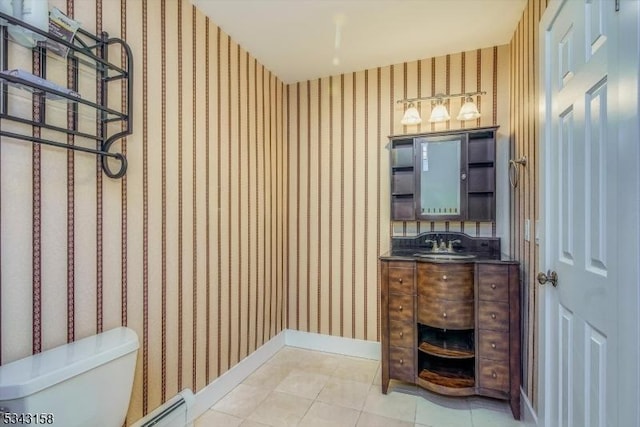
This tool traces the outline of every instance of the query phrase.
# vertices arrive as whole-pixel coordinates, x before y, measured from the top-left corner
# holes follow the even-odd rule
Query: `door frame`
[[[616,111],[618,126],[618,149],[614,154],[618,163],[617,187],[628,195],[615,218],[610,219],[617,223],[616,236],[618,257],[615,267],[618,271],[618,300],[617,323],[621,336],[618,360],[618,366],[625,366],[624,374],[620,370],[613,380],[617,382],[618,393],[618,407],[624,414],[618,413],[618,419],[635,420],[635,425],[640,426],[640,318],[640,217],[640,106],[640,2],[636,0],[620,0],[620,11],[616,12],[619,24],[616,29],[618,34],[617,56],[626,60],[618,62],[618,68],[610,76],[615,83],[619,106],[625,110]],[[545,202],[545,189],[552,184],[546,169],[550,152],[547,148],[552,132],[547,115],[552,110],[550,101],[546,95],[546,86],[551,76],[548,70],[545,48],[547,31],[565,0],[551,0],[539,22],[539,74],[540,78],[539,95],[539,124],[538,165],[539,193],[540,255],[537,270],[546,272],[551,263],[550,254],[549,225],[548,220],[552,207]],[[540,291],[537,332],[539,344],[537,354],[539,362],[537,397],[537,426],[553,427],[550,411],[551,388],[556,386],[557,379],[549,368],[551,359],[556,358],[552,326],[547,320],[547,311],[558,294],[546,284]],[[535,282],[530,286],[540,286]]]

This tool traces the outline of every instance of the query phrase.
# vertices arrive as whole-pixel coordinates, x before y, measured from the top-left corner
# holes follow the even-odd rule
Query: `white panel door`
[[[624,331],[620,330],[619,294],[622,280],[619,265],[619,239],[626,233],[638,235],[638,230],[621,231],[618,226],[619,210],[631,206],[620,185],[619,151],[621,146],[618,117],[620,76],[618,72],[618,13],[613,0],[566,0],[551,2],[541,22],[542,118],[541,151],[541,212],[544,229],[540,267],[545,272],[557,272],[557,288],[548,281],[543,291],[541,341],[541,415],[546,427],[632,427],[638,423],[621,408],[619,381],[626,368],[619,365],[619,353],[624,346]]]

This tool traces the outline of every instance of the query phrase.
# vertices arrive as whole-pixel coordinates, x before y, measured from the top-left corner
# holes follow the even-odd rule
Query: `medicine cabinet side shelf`
[[[64,63],[65,72],[69,67],[73,70],[73,77],[67,91],[45,86],[8,73],[0,73],[0,136],[8,137],[100,156],[102,168],[105,174],[112,178],[122,178],[127,170],[127,158],[121,153],[110,151],[115,142],[132,134],[133,56],[131,49],[123,39],[110,37],[105,31],[96,36],[80,27],[71,42],[39,29],[11,16],[0,12],[0,17],[9,24],[43,36],[49,41],[68,48],[67,59],[47,51],[45,41],[32,48],[33,55],[39,62],[39,77],[46,79],[48,58]],[[34,114],[30,119],[11,110],[12,95],[8,89],[15,86],[29,90]],[[15,44],[12,49],[26,49],[9,40],[8,28],[5,24],[0,31],[0,63],[3,71],[12,68],[10,58],[10,43]],[[86,84],[82,87],[93,87],[96,98],[95,102],[68,92],[78,93],[80,84],[79,67],[86,67],[96,74],[91,76],[92,86]],[[119,80],[124,87],[122,110],[108,107],[108,88]],[[47,114],[47,105],[62,105],[66,111],[67,121],[66,125],[52,123]],[[91,131],[79,128],[80,107],[87,109],[95,116],[95,125]],[[108,61],[108,53],[111,46],[119,46],[126,60],[121,67]],[[6,122],[34,126],[28,134],[7,130]],[[78,145],[69,136],[83,138],[95,141],[95,148]],[[47,130],[47,134],[64,136],[60,140],[53,138],[43,138],[40,130]],[[115,159],[119,164],[119,169],[114,171],[108,159]],[[13,129],[22,129],[18,125]]]

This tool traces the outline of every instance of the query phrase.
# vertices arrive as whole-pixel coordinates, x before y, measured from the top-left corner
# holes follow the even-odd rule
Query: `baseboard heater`
[[[192,410],[195,402],[195,397],[190,389],[186,389],[175,396],[134,424],[132,427],[193,427]]]

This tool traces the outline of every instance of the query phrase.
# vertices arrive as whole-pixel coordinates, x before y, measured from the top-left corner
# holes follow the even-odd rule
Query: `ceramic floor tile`
[[[394,380],[390,380],[388,388],[388,393],[395,392],[406,393],[404,394],[420,395],[420,391],[425,391],[414,384],[411,384],[404,382]],[[382,384],[378,385],[378,389],[381,390],[381,385]]]
[[[341,360],[333,374],[333,376],[343,379],[357,381],[372,384],[380,362],[375,360],[351,358],[348,358]]]
[[[214,410],[242,418],[246,418],[269,394],[269,390],[254,386],[242,384],[240,384],[233,390],[212,407]]]
[[[238,427],[271,427],[269,425],[254,421],[250,420],[244,420],[240,426]],[[218,426],[215,427],[227,427],[222,424]]]
[[[511,413],[511,410],[508,401],[489,398],[477,396],[467,398],[471,409],[480,408],[491,409],[495,411],[499,411]]]
[[[416,395],[424,400],[424,401],[434,403],[440,407],[454,409],[462,409],[469,410],[471,409],[470,402],[469,398],[465,397],[455,397],[442,395],[430,392],[419,387],[415,387],[414,390]]]
[[[364,405],[370,389],[370,386],[364,383],[336,378],[330,378],[316,399],[319,401],[357,410],[361,410]]]
[[[280,382],[291,372],[292,368],[288,366],[276,363],[265,363],[253,373],[243,381],[243,384],[257,386],[271,390],[275,389]]]
[[[381,393],[381,374],[379,361],[357,358],[290,347],[285,347],[197,420],[194,427],[225,427],[306,426],[409,427],[525,427],[524,423],[514,420],[507,402],[483,397],[457,398],[438,395],[413,385],[391,380],[387,396]]]
[[[476,408],[471,410],[471,412],[473,427],[524,427],[525,424],[517,420],[513,419],[511,413],[484,408]]]
[[[334,373],[343,357],[326,353],[318,353],[318,357],[309,357],[301,361],[299,368],[307,372],[312,373],[326,375],[331,375]]]
[[[296,426],[304,416],[314,401],[285,393],[273,391],[261,403],[249,416],[248,419],[272,426],[282,427],[291,426]]]
[[[300,422],[299,426],[304,427],[354,427],[360,414],[360,411],[315,401],[311,407]]]
[[[380,364],[377,369],[376,374],[374,377],[373,384],[376,385],[380,385],[380,387],[382,383],[381,376],[381,364]]]
[[[325,375],[315,374],[296,369],[290,372],[278,385],[275,390],[281,392],[288,393],[297,396],[311,399],[315,399],[328,381],[330,377]]]
[[[222,426],[235,427],[240,426],[243,421],[243,419],[231,415],[216,411],[212,410],[207,410],[206,412],[197,419],[196,419],[194,427],[215,427]]]
[[[385,417],[409,422],[413,423],[415,421],[416,407],[416,397],[409,394],[394,392],[390,392],[386,395],[382,394],[379,386],[373,385],[370,390],[362,411]]]
[[[356,427],[414,427],[414,424],[411,422],[398,420],[377,415],[365,412],[362,412],[358,421]]]
[[[270,424],[263,424],[256,421],[248,420],[244,420],[240,426],[238,427],[272,427],[268,425]],[[218,427],[227,427],[223,424],[219,424],[221,425],[215,426]]]
[[[284,347],[276,353],[267,363],[277,364],[286,366],[292,368],[298,367],[306,360],[310,357],[317,357],[317,352],[297,348],[293,347]]]
[[[460,405],[456,404],[452,406],[463,406],[456,408],[447,406],[430,401],[420,397],[417,397],[416,417],[414,422],[432,427],[473,427],[471,416],[471,411],[468,407],[468,402],[465,401],[466,405]]]

